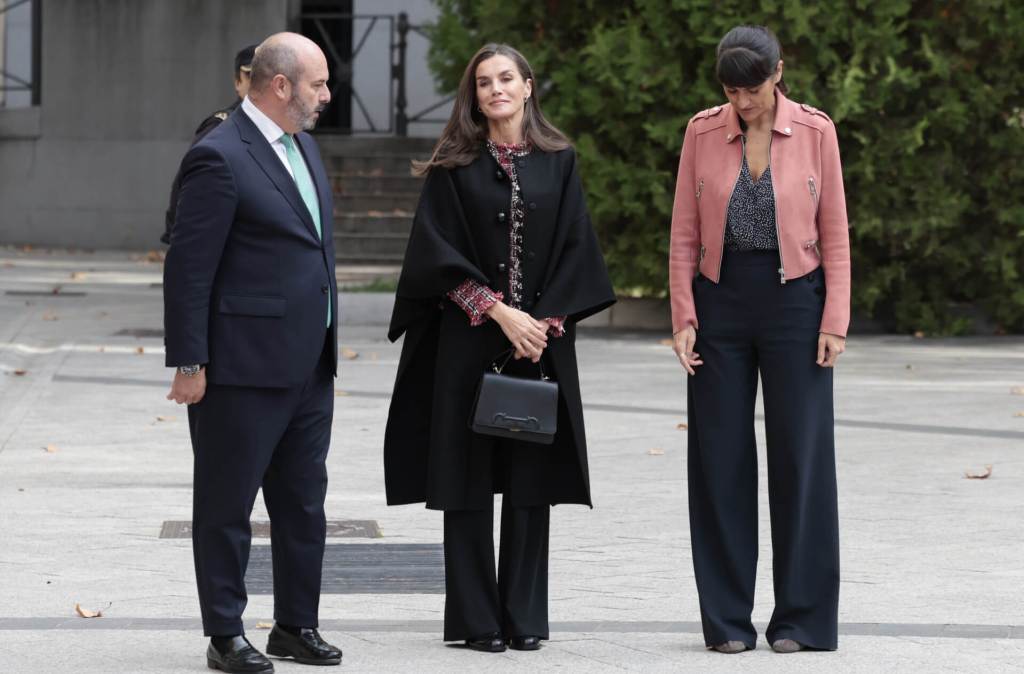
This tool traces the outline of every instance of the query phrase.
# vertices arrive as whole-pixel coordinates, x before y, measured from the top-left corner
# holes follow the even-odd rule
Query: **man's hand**
[[[535,319],[525,312],[510,307],[502,302],[498,302],[490,307],[486,312],[492,319],[496,321],[516,351],[515,355],[516,359],[527,357],[535,363],[539,361],[542,353],[547,344],[549,323]]]
[[[193,376],[187,376],[176,370],[170,391],[166,398],[180,404],[194,404],[199,402],[203,399],[206,389],[206,382],[205,367],[202,367],[197,375]]]
[[[691,324],[673,335],[673,349],[682,365],[689,375],[695,375],[694,368],[703,364],[699,354],[693,351],[696,340],[696,329]]]
[[[835,335],[827,333],[819,333],[818,348],[816,362],[820,367],[834,367],[839,355],[845,351],[845,338]]]

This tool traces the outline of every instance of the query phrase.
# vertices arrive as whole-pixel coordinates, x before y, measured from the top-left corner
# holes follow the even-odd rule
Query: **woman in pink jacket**
[[[832,368],[844,348],[849,317],[850,261],[847,217],[836,129],[825,113],[786,98],[780,44],[768,28],[744,25],[730,30],[717,47],[717,75],[729,102],[701,112],[689,120],[684,137],[671,226],[670,285],[675,352],[688,374],[688,474],[691,541],[706,646],[728,654],[754,648],[757,635],[751,621],[758,550],[757,469],[754,414],[759,375],[764,398],[775,600],[766,638],[776,652],[837,648],[839,556],[834,437]]]

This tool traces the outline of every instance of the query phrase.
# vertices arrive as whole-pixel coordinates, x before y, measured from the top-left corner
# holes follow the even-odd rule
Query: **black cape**
[[[559,384],[559,428],[553,446],[501,441],[471,432],[468,423],[479,379],[491,360],[511,346],[493,320],[474,327],[465,313],[446,294],[470,277],[508,296],[509,229],[507,220],[511,196],[509,178],[485,148],[472,164],[452,169],[434,168],[427,176],[416,213],[397,290],[389,334],[392,342],[405,335],[385,436],[384,457],[388,504],[425,502],[428,508],[450,510],[486,508],[497,492],[516,505],[571,503],[591,505],[585,433],[575,350],[575,323],[615,303],[614,294],[586,206],[573,149],[550,153],[535,151],[516,161],[526,213],[523,249],[523,310],[538,318],[567,316],[565,336],[550,338],[543,359]]]

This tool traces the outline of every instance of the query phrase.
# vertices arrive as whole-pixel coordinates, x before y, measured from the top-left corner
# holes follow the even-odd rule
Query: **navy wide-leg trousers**
[[[757,468],[754,415],[759,374],[764,398],[775,609],[765,635],[770,643],[787,637],[815,649],[837,648],[839,576],[838,510],[835,464],[832,371],[814,363],[825,292],[822,269],[780,285],[777,251],[726,253],[718,285],[699,275],[693,285],[699,326],[695,350],[704,362],[688,380],[688,484],[692,552],[706,646],[712,646],[735,639],[753,649],[757,635],[751,621],[758,551]]]

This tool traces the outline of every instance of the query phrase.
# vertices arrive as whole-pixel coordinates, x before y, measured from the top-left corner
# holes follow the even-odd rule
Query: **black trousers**
[[[444,624],[444,639],[449,641],[473,638],[492,633],[500,633],[507,638],[518,636],[537,636],[547,640],[549,634],[547,602],[549,525],[550,506],[515,507],[505,503],[501,512],[500,548],[497,577],[495,573],[493,530],[493,507],[484,510],[444,511],[444,539],[446,594]]]
[[[708,647],[734,639],[754,648],[756,633],[751,621],[758,551],[757,472],[754,413],[759,373],[764,397],[775,607],[766,635],[769,642],[788,637],[813,648],[836,649],[839,581],[838,513],[835,464],[832,371],[815,364],[819,326],[824,303],[824,277],[821,269],[782,285],[778,282],[778,252],[726,253],[719,285],[699,275],[693,284],[699,325],[695,350],[704,362],[688,380],[688,471],[691,542],[705,640]]]
[[[204,630],[206,636],[243,634],[242,614],[248,600],[244,580],[250,551],[251,535],[249,520],[257,492],[261,487],[271,523],[275,620],[290,626],[317,627],[326,524],[324,506],[327,485],[326,458],[329,446],[334,400],[329,352],[325,343],[325,352],[304,385],[287,388],[266,388],[208,385],[204,400],[188,408],[194,453],[194,492],[192,534],[196,576]]]

